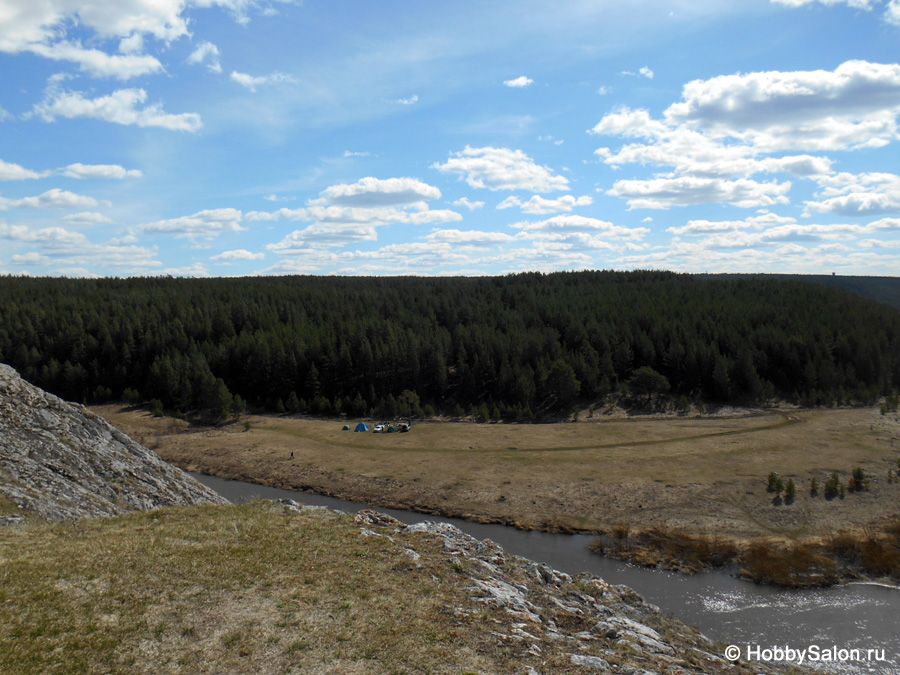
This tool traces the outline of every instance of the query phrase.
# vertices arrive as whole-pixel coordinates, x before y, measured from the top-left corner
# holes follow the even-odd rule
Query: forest
[[[900,311],[837,288],[783,279],[708,277],[653,271],[589,271],[488,277],[380,277],[116,278],[88,279],[0,277],[0,360],[16,368],[26,379],[66,399],[90,404],[121,400],[215,420],[238,414],[247,408],[336,416],[472,415],[481,420],[536,421],[561,418],[577,405],[588,406],[617,391],[647,405],[733,404],[758,405],[778,398],[810,406],[869,404],[900,387]]]

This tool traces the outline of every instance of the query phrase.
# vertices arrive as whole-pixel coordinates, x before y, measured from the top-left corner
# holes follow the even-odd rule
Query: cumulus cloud
[[[485,202],[481,201],[472,201],[465,197],[455,200],[453,203],[454,206],[459,206],[464,207],[472,211],[479,209],[484,207]]]
[[[44,178],[48,172],[37,172],[25,168],[17,164],[6,162],[0,159],[0,181],[12,181]]]
[[[0,238],[23,244],[32,245],[38,249],[14,256],[15,262],[32,264],[37,263],[57,268],[57,273],[66,273],[66,269],[97,269],[98,261],[107,269],[134,272],[144,271],[160,267],[160,262],[155,259],[157,253],[156,249],[132,245],[113,240],[99,244],[91,242],[84,234],[57,227],[34,229],[18,225],[11,226],[0,222]]]
[[[401,178],[379,179],[372,177],[366,177],[353,184],[342,184],[331,186],[322,192],[319,199],[310,202],[310,205],[339,205],[368,207],[409,204],[441,198],[440,189],[413,178]]]
[[[680,124],[726,136],[750,138],[755,146],[765,149],[790,149],[833,150],[860,147],[880,147],[891,141],[897,133],[896,117],[900,111],[900,64],[880,64],[857,60],[845,62],[832,71],[772,71],[722,76],[688,83],[683,90],[683,100],[670,106],[664,113],[668,124]]]
[[[150,233],[169,234],[181,239],[187,239],[193,241],[214,239],[224,232],[238,232],[246,230],[241,225],[243,216],[241,211],[233,208],[223,208],[201,211],[193,215],[158,221],[142,225],[137,228],[141,232]]]
[[[109,217],[97,212],[78,212],[80,213],[68,214],[62,218],[69,224],[83,226],[108,224],[113,222]]]
[[[296,79],[289,75],[278,72],[263,76],[253,76],[235,71],[233,71],[230,76],[231,80],[245,87],[251,91],[255,92],[257,87],[274,84],[292,83],[296,83]]]
[[[126,80],[136,77],[161,72],[163,67],[160,61],[153,56],[138,54],[110,54],[94,48],[86,48],[77,42],[62,41],[52,44],[33,44],[27,50],[50,60],[74,62],[79,65],[81,71],[96,77],[111,77],[122,80]]]
[[[187,59],[188,64],[197,65],[206,62],[209,70],[215,73],[222,73],[222,68],[219,59],[219,51],[216,45],[208,41],[202,43],[191,53]]]
[[[667,209],[674,206],[684,206],[713,203],[728,203],[743,208],[767,207],[772,205],[790,203],[787,195],[791,187],[791,183],[774,181],[760,182],[748,179],[728,180],[687,176],[672,178],[656,178],[645,180],[618,180],[606,194],[627,199],[629,209],[645,208],[654,209]]]
[[[202,126],[201,115],[194,113],[170,114],[164,112],[160,104],[139,108],[148,98],[146,91],[142,89],[119,89],[108,95],[92,99],[85,97],[83,93],[62,90],[55,81],[48,89],[45,100],[34,107],[34,113],[38,114],[44,121],[53,122],[59,117],[71,119],[78,118],[91,118],[123,125],[135,125],[141,127],[157,127],[177,131],[197,132]]]
[[[96,76],[110,76],[124,79],[162,70],[158,59],[138,53],[143,49],[145,35],[167,44],[189,35],[187,12],[196,7],[219,7],[229,11],[241,24],[249,20],[248,11],[252,9],[263,11],[270,5],[256,0],[128,0],[100,0],[90,3],[75,3],[68,0],[35,0],[28,2],[7,3],[0,15],[0,51],[10,53],[31,52],[50,59],[75,62],[85,71]],[[119,55],[110,55],[95,48],[84,48],[79,42],[67,40],[67,30],[73,25],[92,34],[92,41],[101,44],[106,40],[119,39]],[[272,0],[276,2],[295,2],[295,0]]]
[[[464,231],[457,229],[437,229],[426,237],[427,240],[437,242],[447,242],[456,245],[461,245],[488,246],[515,241],[515,236],[504,233],[495,231]]]
[[[140,178],[144,174],[139,170],[129,170],[119,165],[87,165],[80,163],[74,163],[60,170],[61,174],[67,177],[79,179],[95,178],[112,179]]]
[[[505,209],[519,206],[523,212],[537,215],[572,211],[575,207],[592,205],[593,197],[587,196],[575,197],[570,195],[566,195],[557,199],[546,199],[535,194],[527,202],[522,202],[518,197],[510,196],[498,205],[496,209]]]
[[[319,198],[308,202],[306,207],[295,209],[280,209],[274,212],[251,212],[246,215],[248,221],[305,221],[310,223],[306,228],[292,232],[280,242],[268,246],[269,250],[281,255],[298,255],[302,252],[321,248],[340,247],[354,242],[377,240],[377,228],[400,224],[413,225],[437,224],[460,221],[463,217],[455,211],[441,209],[431,210],[427,202],[441,197],[440,189],[413,178],[399,178],[381,179],[366,177],[353,184],[337,184],[321,192]]]
[[[54,188],[38,196],[15,199],[7,199],[0,196],[0,210],[6,210],[12,208],[47,209],[63,209],[96,207],[99,203],[91,197],[79,195],[75,193]]]
[[[217,261],[230,262],[238,261],[259,260],[263,259],[266,255],[263,253],[255,253],[242,249],[227,251],[211,257],[211,260]]]
[[[514,79],[507,80],[503,82],[504,85],[511,88],[525,88],[533,84],[534,80],[523,75]]]
[[[631,208],[667,208],[674,205],[723,202],[745,207],[763,207],[786,202],[791,183],[778,181],[758,182],[749,177],[761,173],[784,173],[819,181],[833,173],[833,159],[810,153],[883,147],[898,137],[897,119],[900,114],[900,64],[878,64],[861,61],[849,61],[830,71],[763,72],[723,76],[686,83],[681,100],[669,106],[661,119],[655,119],[645,110],[619,109],[605,116],[589,133],[633,140],[617,149],[602,146],[594,153],[606,164],[615,168],[630,164],[671,167],[672,172],[644,181],[618,181],[607,194],[628,198]],[[830,195],[835,201],[810,203],[811,209],[866,213],[889,208],[892,200],[864,189],[865,196]],[[799,149],[805,154],[788,154]]]
[[[476,188],[486,188],[493,191],[502,190],[525,190],[538,193],[543,193],[561,190],[569,190],[568,181],[565,177],[556,175],[548,168],[537,164],[522,151],[491,147],[473,148],[467,146],[463,151],[455,153],[444,164],[436,163],[431,166],[444,173],[453,173],[464,175],[468,184]]]
[[[806,202],[808,211],[820,213],[831,213],[841,216],[865,216],[900,212],[900,176],[888,173],[868,173],[860,174],[840,173],[835,175],[821,177],[818,182],[824,189],[816,195],[820,200]]]
[[[594,218],[577,215],[558,215],[542,221],[521,222],[512,225],[513,228],[532,235],[539,233],[552,233],[569,235],[579,233],[595,236],[601,234],[607,237],[622,239],[641,239],[651,231],[647,228],[629,228],[615,225],[610,222]]]

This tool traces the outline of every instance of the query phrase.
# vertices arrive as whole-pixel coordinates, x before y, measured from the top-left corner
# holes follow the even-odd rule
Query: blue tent
[[[369,431],[369,427],[367,426],[365,422],[361,422],[355,427],[354,431],[357,432],[364,432]]]

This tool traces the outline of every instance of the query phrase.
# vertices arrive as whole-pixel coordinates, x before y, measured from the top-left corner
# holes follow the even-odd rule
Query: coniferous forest
[[[800,282],[761,278],[712,278],[648,271],[620,272],[525,273],[500,277],[450,278],[263,277],[200,279],[149,278],[83,279],[0,277],[0,362],[9,363],[32,382],[69,400],[98,404],[109,400],[146,401],[157,407],[219,419],[251,406],[274,411],[383,416],[436,413],[521,421],[557,418],[578,403],[590,404],[615,391],[629,391],[647,402],[665,392],[668,400],[758,404],[778,397],[805,405],[868,404],[900,387],[900,312],[838,289]]]

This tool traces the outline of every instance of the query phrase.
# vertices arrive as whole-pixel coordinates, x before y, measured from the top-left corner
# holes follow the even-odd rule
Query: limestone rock
[[[164,462],[152,451],[140,445],[82,406],[64,401],[24,381],[13,368],[0,363],[0,495],[14,503],[25,513],[32,513],[46,520],[67,520],[85,517],[112,516],[135,510],[148,510],[166,506],[228,503],[223,498],[179,469]]]

